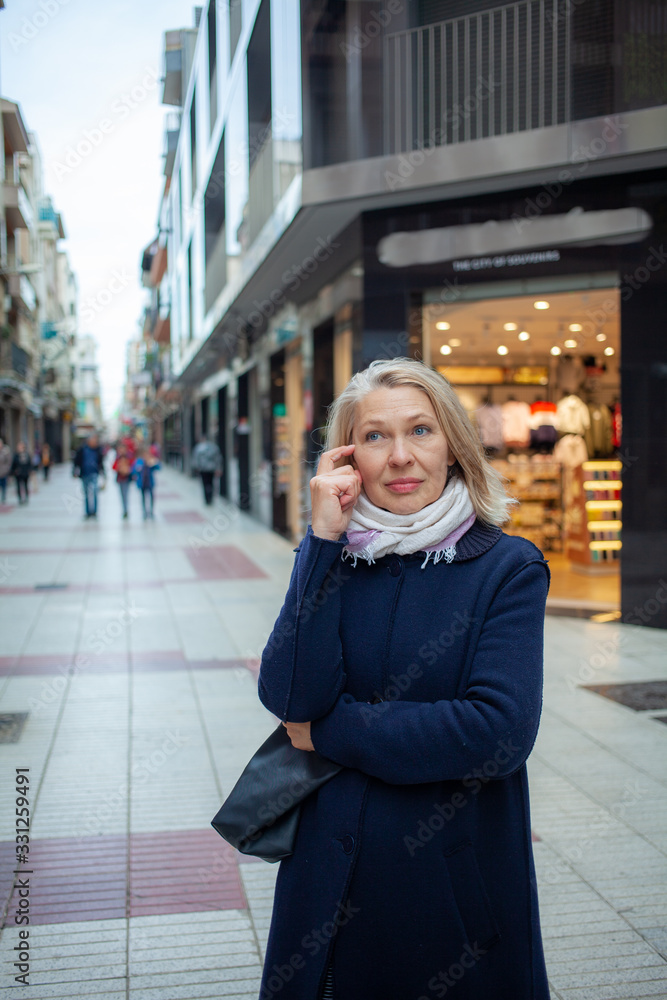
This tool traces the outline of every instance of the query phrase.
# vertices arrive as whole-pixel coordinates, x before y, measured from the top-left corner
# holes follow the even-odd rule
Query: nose
[[[389,464],[396,467],[403,467],[412,464],[414,460],[411,453],[407,442],[404,437],[400,436],[393,439],[391,451],[389,458]]]

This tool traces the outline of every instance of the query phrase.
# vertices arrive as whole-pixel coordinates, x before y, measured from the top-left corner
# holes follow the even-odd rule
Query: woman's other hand
[[[311,722],[297,723],[283,722],[293,746],[298,749],[309,751],[314,751],[314,747],[310,738]]]
[[[321,538],[337,541],[342,533],[346,530],[352,515],[354,505],[360,494],[362,482],[361,473],[350,464],[335,469],[335,463],[344,457],[352,456],[355,446],[351,444],[324,452],[319,461],[317,474],[310,481],[312,505],[312,529],[314,534]]]

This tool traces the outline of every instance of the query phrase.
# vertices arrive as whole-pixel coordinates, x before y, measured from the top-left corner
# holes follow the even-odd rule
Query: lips
[[[387,488],[397,493],[409,493],[415,490],[422,482],[422,480],[411,477],[404,478],[398,478],[385,484]]]

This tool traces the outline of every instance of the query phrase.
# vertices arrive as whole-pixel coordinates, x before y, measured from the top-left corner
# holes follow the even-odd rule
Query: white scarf
[[[476,517],[467,486],[462,479],[454,474],[437,500],[413,514],[395,514],[374,505],[363,491],[355,504],[347,532],[348,542],[343,551],[343,558],[351,557],[355,566],[358,558],[364,558],[369,564],[388,554],[406,555],[421,551],[426,551],[426,559],[422,565],[423,569],[432,555],[435,564],[444,558],[447,563],[452,562],[456,554],[456,543],[472,524]]]

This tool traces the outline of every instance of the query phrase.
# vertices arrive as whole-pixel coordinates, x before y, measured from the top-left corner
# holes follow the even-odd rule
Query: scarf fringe
[[[449,546],[444,549],[426,551],[426,557],[420,568],[424,569],[431,558],[435,566],[443,559],[448,565],[453,562],[456,555],[456,546]],[[351,559],[353,568],[356,568],[358,559],[363,559],[370,565],[375,564],[375,560],[373,557],[372,548],[370,545],[357,552],[351,552],[346,548],[344,548],[341,556],[342,560]]]
[[[359,558],[366,560],[369,565],[376,563],[372,553],[372,548],[370,545],[357,552],[350,552],[347,547],[343,549],[342,556],[343,561],[349,557],[352,561],[352,565],[355,569]]]
[[[440,550],[432,551],[426,551],[426,557],[420,568],[424,569],[432,556],[434,565],[436,565],[443,559],[448,564],[452,563],[456,555],[456,546],[448,546],[447,548]]]

